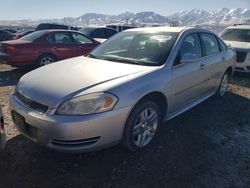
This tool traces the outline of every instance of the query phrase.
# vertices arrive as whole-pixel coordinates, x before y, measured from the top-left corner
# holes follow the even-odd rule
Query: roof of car
[[[132,31],[145,31],[152,32],[157,31],[155,32],[159,32],[163,31],[162,32],[166,31],[173,32],[183,32],[181,31],[189,29],[191,28],[195,28],[193,27],[173,27],[165,26],[161,26],[159,27],[151,27],[135,28],[126,30],[123,32]]]
[[[235,25],[237,26],[232,26],[226,28],[235,29],[250,29],[250,25]]]
[[[79,31],[73,30],[59,29],[46,29],[44,30],[38,30],[40,31],[53,32],[59,31],[68,32],[78,32],[79,34]]]

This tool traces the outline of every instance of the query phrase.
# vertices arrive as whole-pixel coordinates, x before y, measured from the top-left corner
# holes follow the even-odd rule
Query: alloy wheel
[[[134,127],[133,128],[133,138],[134,144],[138,147],[143,147],[147,145],[153,138],[155,134],[158,124],[159,118],[156,110],[152,108],[146,108],[137,116]]]

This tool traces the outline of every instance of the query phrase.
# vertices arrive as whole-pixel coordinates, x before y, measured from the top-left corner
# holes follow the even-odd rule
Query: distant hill
[[[180,25],[223,25],[223,26],[235,24],[244,23],[250,24],[250,10],[245,8],[241,8],[233,9],[222,8],[215,11],[206,11],[199,9],[195,9],[188,11],[184,11],[180,12],[167,16],[163,16],[154,12],[142,12],[136,13],[127,12],[116,15],[111,15],[92,13],[88,13],[81,16],[75,18],[71,17],[66,17],[62,19],[54,19],[32,20],[3,21],[5,20],[0,21],[0,25],[23,25],[34,26],[42,22],[59,23],[70,25],[83,26],[98,25],[98,26],[110,24],[129,24],[142,26],[147,25],[167,25],[171,24]]]

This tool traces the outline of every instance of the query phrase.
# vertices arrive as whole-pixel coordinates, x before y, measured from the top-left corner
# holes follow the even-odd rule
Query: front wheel
[[[153,102],[149,101],[145,101],[135,106],[128,117],[124,132],[123,141],[123,145],[127,148],[133,151],[137,151],[143,149],[151,143],[157,131],[160,121],[160,111],[158,105],[157,105]]]

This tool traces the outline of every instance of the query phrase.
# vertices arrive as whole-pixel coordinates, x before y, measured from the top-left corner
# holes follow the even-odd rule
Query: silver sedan
[[[32,140],[51,149],[68,152],[83,152],[95,150],[121,143],[129,149],[135,151],[143,149],[151,143],[156,134],[161,122],[168,120],[188,110],[213,95],[221,97],[226,93],[229,79],[234,70],[235,51],[231,49],[212,32],[197,28],[175,27],[158,27],[156,28],[143,28],[127,30],[116,35],[99,46],[86,57],[78,57],[66,60],[37,69],[23,76],[20,80],[15,91],[10,97],[11,112],[15,124],[20,133]]]

